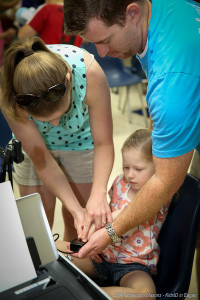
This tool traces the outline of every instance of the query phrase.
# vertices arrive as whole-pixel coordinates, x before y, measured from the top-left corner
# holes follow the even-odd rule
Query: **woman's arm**
[[[66,177],[61,169],[55,160],[52,156],[50,152],[46,147],[44,142],[34,122],[30,120],[24,116],[22,121],[15,121],[5,114],[4,115],[11,129],[15,135],[18,140],[21,141],[24,150],[30,157],[34,165],[36,171],[38,175],[45,185],[56,197],[60,199],[65,206],[68,211],[73,215],[75,224],[78,234],[80,234],[81,230],[81,226],[83,223],[84,211],[80,205],[73,192],[70,186]]]
[[[89,111],[91,131],[94,143],[94,154],[93,171],[94,177],[92,189],[90,197],[86,206],[86,214],[84,231],[82,237],[82,238],[86,238],[89,229],[92,222],[95,222],[95,228],[97,229],[102,227],[103,223],[112,221],[111,212],[107,200],[107,186],[109,178],[113,165],[114,157],[113,134],[110,93],[109,87],[105,76],[102,70],[95,60],[94,60],[87,73],[87,86],[86,103],[89,107]]]

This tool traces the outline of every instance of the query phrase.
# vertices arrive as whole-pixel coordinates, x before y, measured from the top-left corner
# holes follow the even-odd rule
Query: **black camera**
[[[74,252],[78,252],[81,248],[83,246],[87,243],[85,242],[84,242],[81,240],[77,238],[75,239],[74,240],[70,242],[70,250]]]
[[[14,162],[18,164],[22,162],[24,159],[24,154],[22,153],[21,142],[15,139],[12,139],[12,143],[7,145],[6,149],[7,159],[8,160],[7,163],[11,163]]]
[[[24,155],[22,152],[21,142],[15,139],[12,139],[11,142],[7,145],[5,151],[4,149],[0,147],[0,165],[1,169],[0,176],[0,182],[4,182],[6,177],[6,172],[8,172],[9,179],[11,182],[11,183],[13,187],[12,180],[12,166],[13,162],[17,163],[17,164],[21,163],[24,159]]]
[[[21,142],[15,139],[13,139],[10,141],[12,142],[7,145],[5,150],[3,150],[0,146],[0,155],[2,159],[4,164],[12,164],[13,162],[17,163],[17,164],[22,162],[24,159],[24,154],[22,153]]]

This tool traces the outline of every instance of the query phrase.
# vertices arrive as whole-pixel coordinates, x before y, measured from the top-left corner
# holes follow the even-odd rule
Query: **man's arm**
[[[113,222],[112,226],[119,237],[129,230],[139,225],[152,218],[163,206],[167,202],[168,202],[173,195],[179,188],[182,184],[185,178],[192,157],[193,151],[191,151],[181,156],[172,158],[158,158],[154,157],[154,161],[156,169],[156,172],[137,194],[134,199],[119,215]],[[99,253],[111,243],[111,239],[109,237],[105,228],[102,228],[91,235],[90,239],[86,245],[79,250],[78,258],[87,257]]]
[[[184,180],[192,158],[193,150],[181,156],[172,158],[160,158],[154,157],[154,161],[156,169],[155,173],[139,192],[137,194],[133,201],[129,204],[128,209],[124,210],[113,223],[113,227],[118,235],[122,235],[129,230],[143,223],[147,220],[151,219],[163,206],[166,203],[170,200],[173,195],[179,188],[182,184]]]

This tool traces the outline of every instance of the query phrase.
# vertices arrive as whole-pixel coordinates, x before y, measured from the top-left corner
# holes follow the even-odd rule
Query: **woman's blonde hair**
[[[41,39],[37,37],[30,37],[13,42],[9,47],[4,56],[2,71],[2,106],[12,118],[19,119],[20,117],[18,110],[18,105],[15,98],[15,94],[40,94],[45,91],[50,87],[59,84],[65,83],[66,74],[69,70],[68,66],[61,56],[54,53],[49,50]],[[63,97],[57,101],[47,101],[41,97],[35,105],[23,107],[30,115],[32,114],[36,116],[45,116],[55,111],[59,106],[62,103]],[[69,83],[68,85],[65,94],[70,90]]]
[[[151,161],[153,161],[152,152],[152,140],[151,135],[152,137],[152,131],[148,129],[139,129],[135,131],[125,140],[121,150],[122,152],[129,149],[139,149],[141,152],[143,157],[148,160]]]

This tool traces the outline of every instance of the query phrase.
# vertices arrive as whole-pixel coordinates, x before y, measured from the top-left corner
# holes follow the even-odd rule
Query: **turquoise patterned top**
[[[78,151],[86,150],[94,148],[92,136],[91,135],[89,118],[88,107],[85,103],[86,87],[87,86],[86,75],[84,59],[84,50],[71,45],[60,44],[58,45],[49,45],[48,47],[51,51],[61,55],[64,60],[69,64],[72,72],[72,102],[70,110],[65,114],[61,116],[60,121],[58,126],[54,126],[49,122],[45,122],[36,120],[32,117],[30,117],[35,123],[48,149],[55,150]]]

